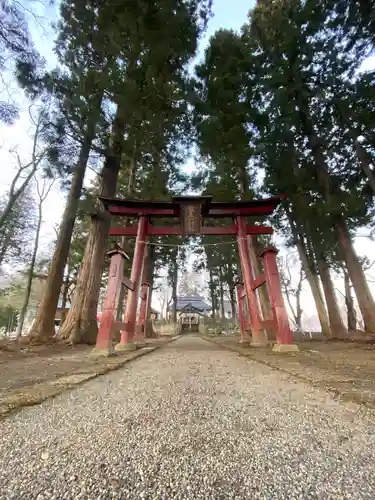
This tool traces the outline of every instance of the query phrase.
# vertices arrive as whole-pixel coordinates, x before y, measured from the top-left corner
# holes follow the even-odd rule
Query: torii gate
[[[112,351],[112,330],[115,325],[115,315],[117,311],[121,287],[129,288],[123,322],[118,325],[121,330],[121,339],[114,349],[119,352],[136,349],[137,345],[144,343],[144,329],[147,307],[150,296],[149,284],[143,274],[147,257],[146,246],[148,236],[175,235],[188,236],[211,235],[232,235],[237,237],[243,283],[236,284],[239,321],[241,333],[241,343],[246,343],[251,340],[251,346],[263,346],[268,344],[266,329],[272,327],[276,332],[276,342],[272,350],[279,352],[297,351],[298,347],[292,343],[292,337],[281,289],[280,278],[276,260],[277,250],[273,247],[266,248],[261,254],[263,264],[264,274],[258,277],[254,276],[250,254],[248,236],[252,235],[273,234],[273,228],[262,225],[247,225],[246,216],[264,216],[272,214],[285,196],[272,197],[267,199],[246,201],[218,202],[212,201],[212,196],[189,196],[185,197],[175,197],[170,201],[148,201],[99,198],[111,216],[124,216],[138,219],[137,224],[125,227],[112,227],[109,232],[109,236],[136,236],[135,246],[130,279],[123,278],[124,264],[127,255],[120,249],[111,250],[109,254],[111,258],[107,291],[101,316],[95,351],[109,355]],[[256,289],[266,283],[273,317],[262,320],[256,293]],[[204,219],[223,218],[232,218],[234,222],[231,226],[223,227],[205,226]],[[178,218],[181,224],[173,226],[156,226],[152,224],[150,218]],[[137,312],[139,295],[142,301],[138,317]]]

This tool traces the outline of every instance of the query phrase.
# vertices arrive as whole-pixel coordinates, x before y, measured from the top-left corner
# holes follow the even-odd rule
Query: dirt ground
[[[96,357],[90,356],[93,347],[87,346],[68,346],[64,344],[56,344],[34,347],[25,347],[18,351],[0,349],[0,417],[5,415],[11,411],[20,407],[39,403],[48,397],[54,396],[65,389],[73,387],[84,381],[120,367],[128,361],[153,350],[171,339],[166,337],[147,340],[145,348],[111,357]]]
[[[222,336],[209,337],[210,340],[243,355],[282,371],[289,373],[298,378],[333,392],[340,398],[375,407],[375,345],[361,344],[350,342],[328,341],[306,341],[297,343],[301,352],[294,354],[278,354],[272,353],[270,348],[255,348],[243,347],[238,344],[238,338]]]
[[[170,340],[169,337],[147,340],[147,347],[136,351],[108,358],[89,357],[92,347],[82,346],[51,345],[21,349],[20,353],[0,349],[0,418],[16,408],[39,403],[45,399],[77,385],[84,381],[120,367],[130,360],[147,353]],[[224,347],[279,370],[286,372],[307,382],[332,391],[341,398],[375,407],[375,346],[350,342],[308,341],[298,343],[301,352],[294,354],[273,354],[270,348],[255,348],[243,347],[238,344],[238,337],[226,336],[211,336],[206,338]]]

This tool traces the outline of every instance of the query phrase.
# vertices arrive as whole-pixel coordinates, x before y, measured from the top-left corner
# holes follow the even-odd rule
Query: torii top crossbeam
[[[149,226],[148,235],[155,235],[224,235],[233,235],[237,234],[236,226],[222,227],[213,227],[203,226],[204,218],[227,218],[270,215],[277,207],[285,196],[281,195],[260,200],[240,201],[220,202],[212,201],[212,196],[197,196],[175,197],[170,201],[149,201],[99,197],[101,201],[110,214],[115,216],[138,217],[144,216],[166,218],[180,218],[180,226],[169,226],[161,227]],[[137,226],[124,227],[113,227],[110,231],[110,236],[136,235]],[[272,228],[265,226],[256,225],[247,227],[247,234],[272,234]]]
[[[264,215],[270,215],[277,207],[286,195],[277,196],[259,200],[220,202],[212,201],[212,196],[197,196],[175,197],[170,201],[156,201],[138,200],[98,197],[102,202],[108,211],[113,215],[135,216],[146,215],[160,217],[181,217],[181,206],[193,204],[201,207],[202,217],[228,217],[241,215],[245,216]]]

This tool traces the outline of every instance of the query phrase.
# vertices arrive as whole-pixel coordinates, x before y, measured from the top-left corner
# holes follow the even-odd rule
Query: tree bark
[[[2,265],[5,257],[8,251],[11,241],[11,231],[6,228],[3,230],[3,234],[1,235],[2,241],[1,239],[0,256],[0,265]]]
[[[329,268],[325,256],[321,253],[317,258],[317,263],[323,287],[331,329],[331,338],[344,338],[348,336],[348,332],[340,312]]]
[[[302,330],[302,314],[303,312],[301,302],[301,296],[303,280],[303,269],[301,265],[299,280],[297,287],[296,294],[296,315],[295,320],[296,318],[296,324],[299,329]]]
[[[296,245],[300,260],[303,268],[313,296],[323,335],[327,337],[331,337],[331,331],[328,314],[325,306],[320,288],[318,276],[314,273],[314,267],[310,261],[304,242],[303,236],[297,227],[293,212],[287,209],[287,214],[291,229],[295,245]]]
[[[209,272],[209,285],[211,301],[212,313],[212,320],[215,321],[216,313],[216,299],[214,291],[214,286],[212,269],[210,267]]]
[[[85,306],[87,311],[90,307],[88,300],[88,294],[92,293],[97,284],[95,280],[92,280],[92,267],[95,263],[94,259],[98,259],[100,252],[104,262],[105,250],[101,252],[98,247],[98,243],[102,238],[101,226],[99,216],[92,216],[91,227],[86,245],[82,263],[78,277],[76,287],[71,306],[64,323],[59,331],[59,338],[68,340],[72,343],[77,343],[84,339],[84,332],[83,328],[88,326],[83,324],[83,310]],[[95,325],[90,324],[94,331],[88,339],[87,337],[87,343],[94,345],[96,338],[95,326],[97,327],[97,308],[95,312]],[[99,272],[101,277],[101,268]]]
[[[62,293],[61,314],[61,320],[60,329],[66,318],[66,307],[68,299],[68,295],[70,283],[70,275],[71,271],[70,266],[68,261],[67,270],[67,272],[66,277],[63,284]]]
[[[332,215],[332,220],[334,224],[335,230],[352,284],[355,291],[360,310],[363,317],[366,332],[375,333],[375,302],[372,296],[365,277],[363,270],[353,246],[345,219],[342,213],[336,213]],[[309,144],[317,170],[317,179],[324,198],[327,203],[332,203],[332,191],[329,171],[323,154],[320,140],[315,134],[312,122],[308,112],[308,106],[304,102],[300,112],[301,119]]]
[[[297,325],[297,314],[294,308],[290,295],[289,291],[287,288],[287,286],[284,287],[285,295],[286,299],[289,307],[293,316],[295,322]]]
[[[153,327],[153,322],[151,321],[152,299],[154,282],[155,247],[151,245],[148,248],[148,258],[146,263],[147,267],[147,272],[145,276],[150,285],[149,294],[146,311],[145,332],[145,338],[155,338],[156,334]]]
[[[124,313],[124,308],[126,301],[126,290],[124,286],[121,286],[120,292],[119,293],[119,297],[118,308],[116,314],[116,319],[117,321],[121,321]],[[125,272],[124,275],[125,277]]]
[[[230,262],[227,266],[227,270],[226,274],[227,278],[227,282],[226,282],[228,287],[230,300],[231,312],[232,320],[234,321],[236,317],[236,300],[234,286],[234,279],[233,266]]]
[[[224,288],[222,268],[220,265],[219,272],[219,281],[220,279],[219,287],[220,299],[220,303],[221,319],[224,320],[225,320],[225,313],[224,294]]]
[[[345,296],[345,300],[347,311],[347,323],[349,332],[355,332],[357,329],[357,317],[353,299],[351,292],[350,280],[346,269],[343,269],[344,275]]]
[[[54,325],[57,306],[60,293],[64,270],[69,253],[70,245],[76,216],[87,164],[91,147],[95,134],[96,120],[90,120],[87,129],[81,149],[78,162],[74,170],[72,181],[63,215],[51,264],[45,285],[43,296],[38,308],[35,320],[29,333],[30,342],[35,343],[42,343],[47,341],[53,337],[55,333]],[[100,101],[98,105],[100,108]]]
[[[231,307],[232,321],[234,322],[236,318],[237,314],[236,313],[236,301],[235,294],[233,286],[230,289],[230,301]]]
[[[16,332],[16,337],[15,339],[17,343],[22,335],[22,331],[29,303],[34,273],[35,264],[39,245],[39,241],[42,222],[42,201],[38,208],[38,219],[36,231],[34,241],[34,246],[30,264],[27,278],[27,282],[23,304],[21,309],[20,314],[19,320]]]
[[[338,237],[342,252],[344,256],[349,276],[356,294],[359,307],[361,311],[363,318],[366,332],[375,333],[375,303],[367,283],[363,269],[359,261],[353,246],[345,221],[341,217],[338,221],[336,225]]]
[[[328,315],[321,291],[319,281],[319,277],[313,273],[309,259],[301,242],[297,242],[297,248],[306,276],[308,282],[313,296],[317,312],[323,335],[328,338],[332,337],[332,333]]]
[[[177,324],[177,295],[178,275],[178,271],[177,256],[174,262],[173,262],[172,283],[172,320],[173,324]]]
[[[108,234],[110,226],[110,215],[99,203],[98,214],[92,217],[91,229],[85,249],[84,256],[78,279],[76,288],[71,307],[60,333],[61,338],[66,339],[73,344],[80,343],[95,344],[98,330],[97,317],[98,300],[100,291],[102,273],[106,251]],[[112,135],[113,139],[106,153],[106,157],[101,177],[101,188],[100,195],[111,198],[115,196],[123,149],[123,138],[125,127],[122,116],[123,111],[119,105],[114,120]]]

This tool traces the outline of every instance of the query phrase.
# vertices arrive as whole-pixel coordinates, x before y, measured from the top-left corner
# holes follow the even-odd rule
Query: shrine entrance
[[[150,293],[150,284],[145,273],[147,255],[146,246],[148,236],[177,235],[186,236],[215,235],[219,236],[230,235],[236,236],[238,245],[241,277],[235,285],[236,289],[238,312],[238,319],[241,335],[240,342],[254,346],[265,346],[269,344],[267,331],[275,331],[275,341],[273,352],[286,352],[297,351],[298,347],[292,343],[292,335],[282,294],[276,258],[277,250],[273,247],[265,248],[259,256],[262,262],[263,272],[260,276],[254,276],[254,266],[250,256],[254,254],[249,236],[254,235],[273,234],[273,228],[263,225],[247,225],[246,217],[271,215],[283,198],[282,196],[259,200],[224,202],[214,202],[210,196],[191,196],[187,197],[175,197],[170,202],[114,199],[98,197],[112,216],[119,216],[136,219],[137,223],[131,226],[110,228],[109,236],[136,236],[130,279],[124,277],[124,263],[128,256],[120,247],[109,252],[110,264],[107,290],[95,349],[98,353],[109,354],[113,351],[112,332],[116,326],[121,332],[120,342],[114,347],[118,352],[136,349],[137,345],[144,345],[145,335],[146,314],[149,309]],[[256,290],[262,285],[266,286],[273,317],[262,318]],[[126,287],[128,291],[123,322],[119,323],[115,321],[122,286]],[[232,218],[233,224],[225,227],[205,226],[205,219]],[[174,226],[157,226],[150,221],[155,218],[173,218],[180,222]],[[138,312],[139,299],[141,302]]]

